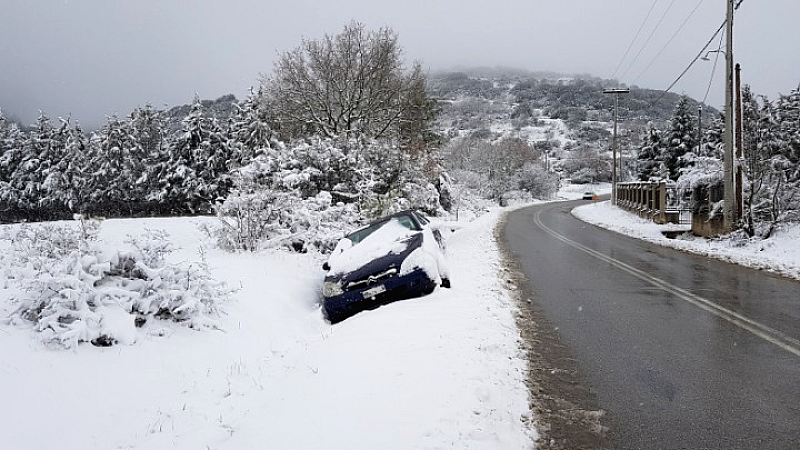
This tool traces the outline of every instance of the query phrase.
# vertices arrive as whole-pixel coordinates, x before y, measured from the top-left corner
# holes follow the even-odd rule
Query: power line
[[[687,67],[669,87],[665,90],[662,93],[657,99],[649,104],[647,108],[648,109],[652,107],[656,104],[672,89],[697,61],[697,60],[701,58],[703,54],[714,39],[722,30],[728,22],[724,20],[718,29],[703,47],[698,54],[690,63]],[[735,11],[740,7],[744,0],[739,0],[735,7]],[[719,49],[721,52],[721,41],[720,43]]]
[[[641,77],[663,53],[665,49],[666,49],[685,26],[704,1],[705,0],[700,0],[694,8],[675,32],[659,51],[652,59],[640,74],[633,80],[632,84],[635,84]]]
[[[717,66],[722,47],[723,42],[724,34],[720,36],[720,41],[716,53],[714,63],[712,69],[711,75],[707,89],[707,90],[701,103],[706,103],[713,81]]]
[[[634,37],[631,41],[626,51],[619,62],[612,75],[609,79],[614,79],[617,73],[625,59],[628,55],[636,40],[639,36],[646,23],[659,0],[654,0],[652,4]]]
[[[711,43],[722,30],[725,26],[728,20],[724,20],[722,24],[700,51],[696,57],[692,60],[688,66],[667,89],[654,101],[648,106],[648,110],[650,108],[660,101],[682,78],[689,70],[704,54],[708,47]]]
[[[625,76],[635,63],[638,59],[642,52],[650,41],[653,36],[660,26],[669,11],[674,4],[676,0],[672,0],[652,31],[650,33],[648,37],[643,45],[639,50],[636,55],[620,78],[624,78]]]

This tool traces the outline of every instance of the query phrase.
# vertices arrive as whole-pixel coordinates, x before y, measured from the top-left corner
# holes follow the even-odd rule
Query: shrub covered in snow
[[[235,192],[228,200],[217,208],[219,223],[216,227],[208,226],[203,230],[215,239],[220,248],[230,251],[244,250],[249,251],[256,251],[263,248],[282,246],[297,251],[317,250],[327,252],[333,249],[338,241],[345,233],[358,225],[360,217],[355,205],[342,203],[332,204],[332,196],[326,190],[313,197],[303,198],[295,192],[285,192],[266,190],[247,193]]]
[[[127,240],[134,249],[129,251],[103,251],[96,237],[98,226],[81,221],[81,225],[22,225],[14,229],[5,229],[2,238],[11,244],[3,258],[5,284],[17,293],[12,299],[15,308],[8,320],[16,325],[31,324],[40,335],[43,342],[70,348],[84,341],[100,346],[136,341],[136,328],[144,327],[152,319],[168,320],[182,323],[194,328],[215,326],[210,316],[218,312],[218,305],[232,293],[231,289],[211,278],[204,263],[173,264],[166,261],[165,256],[173,250],[166,233],[150,231],[144,236]]]
[[[559,179],[557,174],[547,171],[543,168],[537,165],[527,164],[519,175],[519,185],[520,189],[528,193],[532,198],[539,199],[547,199],[551,198],[557,193],[559,186]]]
[[[221,223],[216,227],[206,227],[206,232],[215,238],[222,249],[255,251],[264,247],[279,245],[298,251],[316,250],[330,251],[344,234],[364,221],[403,209],[418,208],[432,214],[440,212],[439,194],[434,184],[428,182],[422,162],[384,143],[349,139],[328,139],[314,138],[288,146],[276,145],[236,172],[233,189],[227,200],[215,209]]]

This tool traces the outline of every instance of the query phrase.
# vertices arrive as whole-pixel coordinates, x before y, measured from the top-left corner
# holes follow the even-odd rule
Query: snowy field
[[[800,227],[795,226],[782,229],[768,240],[756,239],[705,239],[686,234],[674,239],[667,239],[661,231],[687,229],[689,225],[677,226],[672,224],[660,225],[627,212],[606,201],[584,205],[573,210],[573,215],[587,222],[624,234],[658,244],[758,269],[767,270],[796,279],[800,279]]]
[[[235,449],[258,448],[283,449],[315,448],[338,449],[527,449],[535,438],[525,383],[526,366],[514,320],[514,306],[497,277],[500,266],[492,231],[502,211],[493,210],[451,235],[447,245],[453,289],[437,289],[431,296],[398,302],[356,316],[333,326],[324,321],[318,303],[323,257],[275,251],[232,254],[213,249],[197,226],[208,219],[190,218],[103,221],[99,238],[107,249],[120,249],[128,235],[137,235],[145,229],[166,230],[180,250],[170,255],[171,260],[198,261],[202,252],[214,277],[238,289],[215,319],[218,329],[193,329],[171,322],[151,320],[142,328],[131,329],[130,344],[103,348],[84,343],[70,350],[43,345],[33,330],[4,320],[13,310],[12,289],[0,279],[0,435],[3,449]]]
[[[515,307],[498,278],[501,267],[492,232],[503,210],[493,209],[448,237],[448,256],[453,289],[438,289],[430,296],[395,303],[357,315],[331,327],[323,318],[318,303],[323,257],[318,254],[300,255],[279,250],[233,254],[214,249],[198,226],[214,220],[201,218],[109,220],[102,223],[100,241],[108,250],[125,248],[127,237],[149,230],[165,230],[180,249],[169,257],[176,262],[208,261],[213,276],[238,290],[213,319],[217,329],[193,329],[168,321],[149,321],[145,327],[133,329],[129,344],[103,348],[84,343],[71,350],[44,345],[34,330],[7,321],[15,306],[11,284],[0,279],[0,433],[3,449],[161,449],[320,448],[343,449],[528,449],[536,438],[525,383],[526,365],[514,319]],[[670,226],[658,226],[603,202],[594,202],[572,210],[576,217],[638,238],[800,278],[800,229],[785,230],[769,241],[706,240],[697,238],[667,239],[660,233]],[[587,190],[606,195],[610,186],[606,185],[566,185],[559,193],[559,199],[578,199]]]

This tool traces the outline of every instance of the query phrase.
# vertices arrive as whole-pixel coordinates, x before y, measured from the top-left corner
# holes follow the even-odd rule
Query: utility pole
[[[741,219],[744,207],[743,200],[743,168],[741,162],[743,158],[743,126],[741,88],[741,67],[738,62],[735,66],[735,95],[736,99],[735,106],[735,119],[736,123],[735,130],[736,134],[735,143],[736,141],[735,151],[736,163],[734,172],[735,176],[736,207],[735,220]]]
[[[617,146],[618,112],[619,94],[626,94],[630,92],[630,89],[606,89],[602,92],[606,94],[615,94],[614,121],[612,144],[612,194],[611,198],[612,204],[616,205],[617,201],[617,154],[618,151]]]
[[[734,0],[727,0],[726,33],[726,80],[724,136],[723,179],[724,200],[723,219],[724,232],[732,232],[736,216],[736,203],[734,173],[734,154],[733,85],[734,77],[733,38]]]

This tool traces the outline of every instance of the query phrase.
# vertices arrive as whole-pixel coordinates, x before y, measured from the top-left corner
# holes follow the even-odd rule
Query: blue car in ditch
[[[373,309],[390,302],[430,294],[438,285],[450,287],[444,254],[444,241],[440,231],[431,225],[430,221],[418,211],[408,210],[384,217],[352,232],[340,240],[323,268],[327,272],[322,287],[322,306],[327,319],[334,324],[364,310]]]

